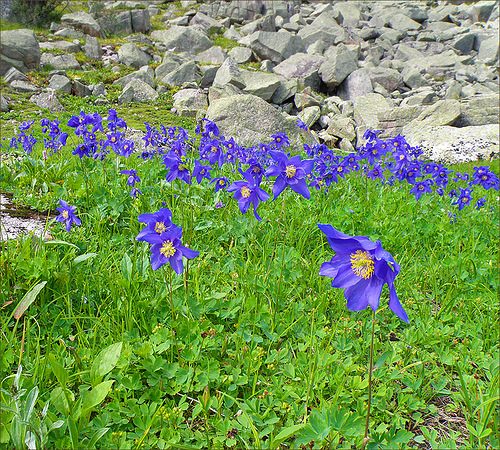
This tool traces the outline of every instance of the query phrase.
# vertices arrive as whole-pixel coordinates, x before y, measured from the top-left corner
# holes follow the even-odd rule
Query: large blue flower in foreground
[[[328,243],[335,252],[335,256],[328,262],[323,263],[320,270],[320,275],[327,276],[333,278],[332,287],[345,289],[344,293],[348,309],[352,311],[365,310],[369,305],[375,312],[378,308],[383,285],[387,284],[389,288],[389,307],[402,321],[409,322],[408,317],[399,300],[394,285],[394,280],[401,269],[390,253],[382,248],[380,241],[374,242],[363,236],[350,236],[343,234],[328,224],[318,224],[319,229],[327,236]]]
[[[199,252],[188,248],[182,245],[181,241],[182,233],[182,229],[174,225],[174,226],[164,233],[148,236],[148,242],[152,244],[151,249],[151,263],[153,270],[156,270],[168,262],[174,271],[180,275],[183,271],[183,258],[192,259],[198,256]]]
[[[306,176],[311,173],[314,166],[314,160],[301,160],[299,154],[290,158],[284,153],[280,151],[269,151],[270,155],[276,163],[265,172],[266,177],[273,176],[277,176],[273,189],[274,199],[276,199],[287,186],[307,199],[310,199],[310,193],[307,187]]]
[[[151,243],[150,236],[161,235],[173,228],[181,229],[172,222],[172,214],[169,208],[163,208],[154,213],[145,213],[138,216],[138,221],[147,224],[139,233],[135,239],[139,241],[145,241]]]

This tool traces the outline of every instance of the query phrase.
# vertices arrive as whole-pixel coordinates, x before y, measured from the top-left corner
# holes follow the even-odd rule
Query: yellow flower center
[[[243,186],[240,191],[242,195],[243,198],[247,198],[251,195],[251,191],[247,186]]]
[[[295,176],[297,170],[295,166],[293,165],[289,165],[287,166],[285,171],[287,178],[291,178],[294,176]]]
[[[211,149],[212,153],[216,153],[218,150],[218,148],[214,146],[212,146]]]
[[[338,166],[337,169],[338,172],[342,172],[343,171],[343,167],[342,166]]]
[[[68,211],[66,210],[65,209],[62,213],[62,217],[65,219],[68,219],[69,215]]]
[[[111,137],[111,142],[115,142],[116,141],[116,137],[114,136]]]
[[[374,261],[371,255],[366,251],[358,250],[350,255],[351,268],[355,275],[364,279],[368,279],[371,278],[374,272]]]
[[[174,246],[173,245],[172,241],[168,240],[162,244],[162,246],[159,253],[163,254],[166,258],[173,256],[176,252],[176,250]]]
[[[219,180],[219,185],[222,186],[226,183],[225,182],[224,180]]]
[[[164,223],[165,222],[157,222],[154,229],[159,235],[167,230],[167,228]]]

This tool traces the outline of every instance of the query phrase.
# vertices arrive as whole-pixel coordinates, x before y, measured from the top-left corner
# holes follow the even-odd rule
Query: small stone
[[[63,75],[54,74],[50,79],[49,84],[49,88],[50,88],[56,91],[59,91],[67,93],[71,93],[72,88],[72,84],[70,79]]]
[[[31,102],[42,108],[48,109],[52,112],[63,112],[64,108],[59,101],[53,90],[49,90],[49,91],[38,94],[33,95],[30,99]]]

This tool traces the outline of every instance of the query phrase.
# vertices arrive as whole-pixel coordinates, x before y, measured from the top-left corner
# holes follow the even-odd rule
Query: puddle
[[[14,239],[21,235],[28,234],[32,234],[39,237],[49,237],[48,231],[45,231],[47,220],[50,220],[54,216],[47,213],[39,212],[27,207],[14,205],[12,202],[12,195],[4,192],[0,194],[0,241]]]

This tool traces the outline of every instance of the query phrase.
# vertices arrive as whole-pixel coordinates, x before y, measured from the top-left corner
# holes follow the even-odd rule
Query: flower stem
[[[173,300],[173,295],[172,276],[172,272],[169,268],[168,272],[169,276],[168,274],[169,282],[168,280],[169,290],[169,302],[170,302],[172,321],[175,317],[175,312]]]
[[[365,448],[369,440],[368,436],[370,415],[372,398],[372,381],[373,363],[374,345],[375,323],[375,311],[373,311],[372,318],[371,342],[370,347],[369,363],[368,382],[368,396],[367,413],[366,417],[364,437],[361,449],[365,449]]]

